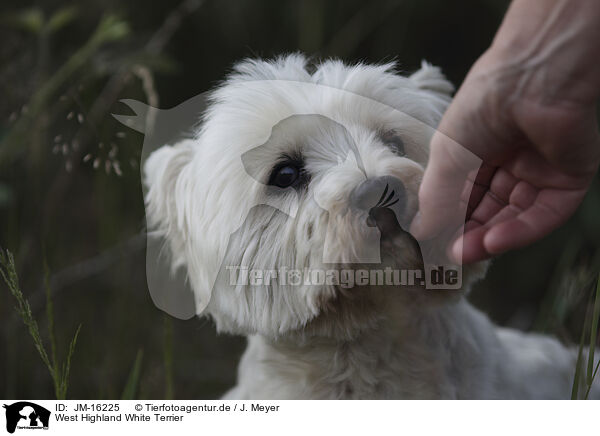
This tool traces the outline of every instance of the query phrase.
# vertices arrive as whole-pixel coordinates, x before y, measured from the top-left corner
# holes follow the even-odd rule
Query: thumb
[[[437,130],[431,141],[429,162],[426,168],[419,192],[419,211],[412,222],[410,231],[416,239],[421,240],[431,239],[446,230],[451,231],[464,224],[467,212],[467,205],[475,177],[482,163],[481,159],[449,137]]]

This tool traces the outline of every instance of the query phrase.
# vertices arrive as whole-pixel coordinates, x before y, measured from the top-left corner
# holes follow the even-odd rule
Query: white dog
[[[450,100],[453,88],[437,68],[424,63],[421,70],[406,78],[395,73],[392,65],[347,65],[335,60],[324,61],[310,72],[302,55],[291,55],[271,61],[249,60],[239,63],[223,85],[214,92],[195,138],[156,150],[145,164],[149,224],[165,236],[174,266],[185,268],[199,311],[213,318],[219,331],[247,335],[249,344],[240,364],[237,385],[225,395],[230,399],[409,399],[569,398],[577,355],[552,338],[495,327],[487,317],[469,304],[464,296],[472,281],[482,276],[486,265],[478,265],[465,272],[460,291],[430,291],[419,282],[396,283],[353,280],[339,283],[342,272],[388,268],[414,270],[424,267],[418,244],[401,228],[406,228],[417,209],[417,192],[427,159],[429,139]],[[328,271],[326,281],[284,281],[282,271]]]

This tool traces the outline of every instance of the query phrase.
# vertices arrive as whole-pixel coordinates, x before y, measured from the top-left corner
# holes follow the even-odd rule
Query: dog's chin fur
[[[374,286],[302,285],[291,288],[273,282],[270,286],[230,285],[226,266],[240,266],[263,271],[286,269],[312,270],[373,268],[373,263],[361,264],[362,255],[373,240],[373,228],[367,225],[367,215],[349,206],[350,194],[366,179],[393,175],[406,189],[399,225],[405,229],[417,208],[417,193],[427,159],[429,139],[449,102],[453,88],[437,68],[424,63],[420,70],[406,78],[396,73],[393,65],[347,65],[335,60],[323,61],[309,74],[304,56],[290,55],[270,61],[248,60],[239,63],[223,84],[212,93],[210,105],[194,138],[155,151],[145,163],[146,201],[149,226],[164,235],[175,268],[185,268],[201,314],[212,317],[219,331],[249,336],[249,345],[240,365],[238,384],[226,397],[235,398],[568,398],[575,355],[554,340],[495,328],[487,318],[467,303],[464,297],[473,282],[485,274],[486,263],[464,268],[462,289],[454,291],[430,291],[420,286]],[[406,232],[400,231],[392,237],[381,237],[379,268],[416,269],[424,267],[418,245]],[[303,187],[274,190],[267,183],[270,173],[283,156],[300,156],[309,178]],[[381,137],[387,131],[402,136],[406,155],[394,154]]]

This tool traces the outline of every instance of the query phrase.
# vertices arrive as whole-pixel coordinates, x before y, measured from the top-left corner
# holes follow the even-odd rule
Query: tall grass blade
[[[584,399],[587,400],[589,397],[589,395],[593,385],[593,382],[598,372],[598,370],[600,367],[600,360],[599,360],[596,365],[593,375],[592,374],[592,379],[588,386]]]
[[[70,374],[71,366],[71,362],[76,346],[79,335],[82,325],[80,324],[77,329],[70,343],[68,353],[63,367],[61,385],[61,394],[62,398],[57,399],[66,399],[68,388],[68,382]]]
[[[60,383],[59,376],[56,372],[58,368],[56,339],[55,332],[54,313],[54,309],[49,280],[50,274],[49,268],[46,260],[44,257],[44,283],[46,298],[46,311],[48,326],[48,331],[50,342],[51,361],[54,374],[53,379],[55,387],[55,393],[60,392]],[[60,397],[57,393],[57,399],[65,399]]]
[[[79,326],[71,342],[66,360],[63,364],[61,372],[57,354],[57,346],[55,333],[54,310],[49,283],[49,270],[46,263],[44,263],[45,273],[46,301],[47,305],[46,312],[48,319],[48,325],[51,349],[51,360],[49,357],[41,338],[38,324],[33,315],[28,301],[22,293],[18,284],[18,278],[13,255],[7,250],[0,249],[0,274],[6,283],[11,293],[17,301],[17,305],[16,310],[26,326],[37,350],[42,360],[48,369],[52,378],[56,399],[61,400],[66,399],[71,362],[75,349],[81,326]]]
[[[165,368],[165,400],[172,400],[174,396],[173,357],[173,331],[171,318],[165,314],[164,317],[164,329],[163,352],[163,356]]]
[[[579,399],[579,389],[582,385],[581,381],[583,368],[583,352],[586,340],[586,333],[588,330],[590,323],[590,314],[587,310],[586,313],[579,343],[576,365],[571,397],[572,400],[576,400]]]
[[[121,400],[132,400],[136,399],[136,395],[138,390],[139,381],[141,373],[141,369],[143,356],[143,351],[141,348],[137,353],[133,366],[131,370],[125,387],[121,396]]]
[[[598,279],[596,288],[596,292],[593,312],[592,319],[592,324],[590,334],[590,342],[588,358],[587,375],[587,384],[591,386],[594,376],[594,358],[598,328],[600,317],[600,273]]]
[[[579,389],[581,384],[581,375],[583,363],[583,351],[585,340],[585,331],[586,333],[589,318],[590,317],[586,316],[584,327],[582,331],[580,340],[578,350],[575,373],[572,387],[571,400],[577,400],[578,398]]]
[[[22,293],[18,285],[18,277],[12,253],[0,249],[0,272],[11,293],[17,301],[17,305],[16,310],[26,326],[37,350],[42,360],[49,370],[54,378],[54,370],[44,346],[41,338],[38,325],[32,314],[30,306],[27,300]]]

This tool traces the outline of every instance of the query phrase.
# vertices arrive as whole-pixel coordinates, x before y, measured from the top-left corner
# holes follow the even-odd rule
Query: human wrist
[[[509,9],[498,32],[486,54],[488,61],[499,66],[502,71],[526,75],[524,81],[534,94],[543,94],[548,100],[564,100],[591,105],[600,97],[600,56],[600,2],[596,0],[514,0]]]

